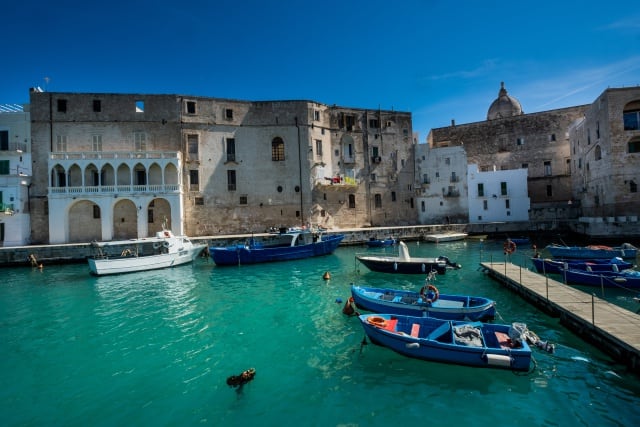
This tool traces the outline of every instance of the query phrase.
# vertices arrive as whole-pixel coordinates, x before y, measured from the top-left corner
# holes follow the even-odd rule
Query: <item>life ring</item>
[[[439,296],[439,291],[434,285],[430,284],[426,285],[426,284],[421,288],[420,293],[421,297],[428,303],[432,303],[438,300]]]
[[[506,240],[503,245],[504,253],[507,254],[511,254],[515,252],[516,250],[516,243],[510,240]]]
[[[367,321],[371,324],[378,327],[384,328],[387,326],[387,322],[385,318],[378,316],[371,316],[367,318]]]

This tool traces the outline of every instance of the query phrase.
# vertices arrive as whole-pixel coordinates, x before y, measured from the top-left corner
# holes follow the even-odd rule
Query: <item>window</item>
[[[451,175],[451,182],[453,182],[454,183],[459,181],[458,177],[457,176],[456,172],[452,172]]]
[[[375,194],[374,199],[374,207],[378,209],[381,208],[382,208],[382,199],[381,194]]]
[[[135,109],[136,113],[143,113],[144,111],[144,101],[140,100],[136,100],[138,101],[135,101]]]
[[[600,144],[595,147],[594,154],[595,160],[601,160],[602,156]]]
[[[58,99],[57,102],[57,111],[59,112],[66,113],[67,111],[67,100],[65,99]]]
[[[424,212],[426,211],[426,206],[424,201],[421,201],[421,211]]]
[[[351,194],[348,197],[348,207],[351,209],[355,209],[356,206],[355,201],[355,195]]]
[[[236,191],[236,171],[234,170],[228,170],[227,173],[227,181],[228,191]]]
[[[637,185],[634,180],[630,180],[629,183],[629,191],[632,193],[637,193]]]
[[[101,217],[100,208],[99,206],[94,204],[93,207],[93,217],[94,219],[98,219]]]
[[[623,115],[624,126],[624,130],[640,130],[640,110],[634,110],[632,111],[625,111]]]
[[[225,118],[228,120],[232,120],[233,118],[233,109],[225,109]]]
[[[596,138],[599,139],[600,139],[600,132],[599,121],[597,121],[596,124]]]
[[[396,202],[396,193],[397,192],[393,191],[391,193],[391,198],[392,202]]]
[[[93,100],[93,112],[101,112],[101,100]]]
[[[315,140],[315,144],[316,154],[317,157],[322,157],[323,154],[322,149],[322,140]]]
[[[483,208],[484,210],[488,210],[488,202],[487,200],[483,200]]]
[[[549,137],[549,141],[552,142],[556,141],[556,136],[553,132],[553,134],[550,134]]]
[[[196,114],[196,102],[194,101],[186,101],[186,113],[189,114]]]
[[[506,196],[507,194],[507,182],[501,182],[501,194],[502,196]]]
[[[528,169],[528,163],[522,163],[521,168],[526,169]]]
[[[567,175],[571,175],[571,161],[570,159],[566,159],[566,173]]]
[[[0,150],[5,151],[9,150],[9,131],[7,130],[0,130]]]
[[[371,175],[371,181],[374,182],[376,181],[376,175],[377,174],[373,173]]]
[[[197,170],[189,170],[189,190],[192,191],[199,191],[199,171]]]
[[[248,203],[248,197],[247,195],[243,195],[239,197],[239,204],[242,205],[247,205]]]
[[[478,197],[484,197],[484,187],[483,183],[478,183],[477,186],[478,193]]]
[[[188,160],[198,160],[199,148],[199,138],[197,134],[188,134],[187,137],[187,150]]]
[[[92,150],[96,152],[98,152],[102,151],[102,137],[101,133],[96,135],[92,135]]]
[[[202,197],[195,197],[194,200],[194,204],[197,206],[203,206],[204,204],[204,198]]]
[[[145,151],[146,149],[146,133],[144,132],[135,132],[134,135],[134,150],[137,151]]]
[[[369,119],[369,127],[372,128],[379,128],[379,120],[377,119]]]
[[[637,140],[633,140],[629,141],[628,146],[628,153],[640,153],[640,139],[635,139]]]
[[[235,162],[236,160],[235,138],[226,138],[226,154],[227,162]]]
[[[544,175],[547,176],[552,176],[551,163],[550,161],[544,161]]]
[[[318,110],[314,110],[314,121],[320,121],[320,111]]]
[[[547,185],[546,188],[546,194],[548,197],[552,197],[553,195],[552,187],[551,185]]]
[[[148,209],[147,212],[147,216],[148,216],[147,220],[150,224],[154,223],[154,213],[153,209]]]
[[[56,151],[61,152],[65,152],[67,151],[67,147],[68,139],[67,135],[57,135],[56,138]]]
[[[0,175],[6,175],[10,174],[10,161],[8,160],[0,160]]]
[[[524,138],[520,137],[518,139],[517,137],[516,144],[519,146],[524,145]]]
[[[284,147],[284,143],[282,139],[279,137],[277,137],[272,140],[272,161],[284,161],[285,159]]]

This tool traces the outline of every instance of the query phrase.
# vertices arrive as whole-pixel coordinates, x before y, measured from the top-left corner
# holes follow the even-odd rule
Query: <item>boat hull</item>
[[[331,235],[321,238],[323,240],[303,245],[276,247],[254,247],[247,245],[240,245],[221,248],[219,247],[209,247],[210,256],[217,265],[221,266],[242,265],[272,262],[288,261],[326,255],[333,253],[337,248],[345,235]]]
[[[206,245],[194,245],[192,248],[181,250],[175,253],[140,256],[133,256],[110,258],[88,258],[90,273],[97,276],[128,273],[166,268],[182,265],[192,262],[206,247]]]
[[[621,259],[613,260],[596,259],[592,260],[557,260],[538,258],[532,258],[532,261],[538,273],[547,274],[561,274],[565,268],[568,268],[585,271],[600,272],[615,272],[616,269],[620,271],[627,269],[633,268],[633,264],[626,262]]]
[[[589,272],[571,269],[568,269],[561,272],[563,278],[566,283],[575,285],[592,286],[611,288],[621,287],[629,289],[640,289],[640,272],[634,270],[615,273],[616,272]]]
[[[372,343],[382,346],[408,357],[429,361],[475,367],[508,369],[516,371],[529,371],[531,364],[531,350],[525,340],[516,346],[508,345],[504,337],[509,335],[510,326],[476,322],[457,322],[425,317],[404,316],[387,314],[376,314],[374,315],[360,315],[359,319],[365,332]],[[463,341],[461,332],[470,328],[480,336],[472,341]],[[371,317],[382,318],[385,325],[383,327],[373,323]]]
[[[431,242],[437,243],[455,241],[463,240],[469,235],[466,233],[443,233],[439,234],[430,234],[424,236],[424,240]]]
[[[435,271],[439,274],[445,274],[447,269],[447,263],[436,258],[414,258],[408,261],[397,257],[367,256],[356,256],[357,259],[369,269],[376,272],[403,274],[427,274],[432,271]]]
[[[560,259],[611,259],[615,257],[619,257],[625,259],[637,259],[637,249],[631,245],[627,247],[605,248],[594,248],[574,246],[568,246],[550,245],[546,247],[553,258]]]
[[[419,292],[379,288],[360,287],[351,285],[351,293],[357,307],[363,310],[379,313],[397,314],[401,315],[434,317],[440,319],[451,320],[489,321],[496,317],[495,301],[482,297],[440,294],[437,300],[432,303],[428,303],[422,299]]]

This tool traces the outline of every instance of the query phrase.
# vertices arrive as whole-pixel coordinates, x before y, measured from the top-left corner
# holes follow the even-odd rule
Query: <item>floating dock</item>
[[[492,278],[501,283],[553,317],[560,317],[560,323],[585,340],[597,347],[636,374],[640,374],[640,315],[560,282],[509,262],[480,262],[482,269]]]

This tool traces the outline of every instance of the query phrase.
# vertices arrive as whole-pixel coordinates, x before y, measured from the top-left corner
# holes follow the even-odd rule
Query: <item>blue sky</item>
[[[270,1],[238,0],[131,1],[89,2],[60,0],[55,2],[12,2],[3,7],[3,63],[0,81],[0,103],[28,103],[30,86],[61,92],[178,94],[250,100],[309,100],[349,107],[407,111],[413,114],[413,126],[423,143],[430,129],[446,126],[454,119],[459,124],[485,120],[490,103],[497,97],[501,80],[527,113],[590,103],[607,88],[640,85],[640,10],[637,1],[512,1],[368,0],[288,0]]]

